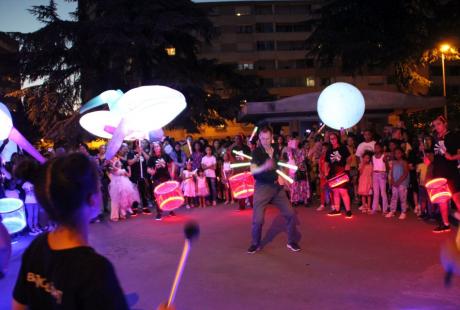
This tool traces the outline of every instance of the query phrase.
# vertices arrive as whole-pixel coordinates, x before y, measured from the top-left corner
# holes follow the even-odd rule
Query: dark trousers
[[[150,186],[148,181],[142,178],[139,178],[137,181],[137,186],[140,198],[142,205],[143,208],[147,208],[148,206],[148,199],[150,196]]]
[[[295,242],[297,236],[295,214],[283,188],[277,184],[256,184],[254,194],[254,202],[252,226],[252,245],[260,245],[261,239],[262,229],[264,221],[265,210],[268,204],[272,204],[279,209],[282,215],[283,215],[287,222],[288,243]]]
[[[102,212],[105,212],[110,213],[109,202],[109,189],[110,179],[106,178],[102,178],[101,183],[101,189],[103,201],[103,205]]]
[[[217,200],[217,187],[216,178],[206,177],[207,182],[209,190],[209,195],[207,198],[210,203],[211,203]]]

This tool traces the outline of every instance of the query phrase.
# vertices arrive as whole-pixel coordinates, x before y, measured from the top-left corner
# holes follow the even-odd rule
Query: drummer
[[[458,162],[460,159],[460,139],[459,135],[449,131],[447,121],[444,116],[438,116],[433,122],[432,124],[436,133],[434,151],[435,153],[432,165],[433,178],[447,178],[449,188],[452,194],[452,198],[457,208],[460,208],[460,173],[458,167]],[[448,202],[439,204],[442,221],[439,226],[434,229],[435,233],[445,232],[450,230]],[[459,217],[459,212],[456,212],[456,217]]]
[[[172,169],[169,169],[173,162],[169,155],[164,153],[161,146],[157,141],[152,144],[152,151],[150,155],[149,159],[147,163],[147,171],[151,176],[151,180],[154,188],[160,184],[164,182],[169,181],[173,178]],[[156,208],[157,214],[155,219],[160,221],[162,218],[162,212],[157,201],[156,203]],[[169,215],[173,216],[175,215],[172,210]]]
[[[346,173],[345,168],[350,154],[346,146],[340,144],[339,139],[339,135],[333,131],[329,136],[329,139],[331,146],[330,150],[326,154],[326,171],[329,171],[328,176],[328,180],[332,178],[336,177],[342,174]],[[346,212],[346,218],[351,218],[352,216],[350,199],[347,187],[347,182],[332,189],[333,193],[334,205],[334,209],[327,214],[330,216],[336,216],[341,214],[340,210],[341,202],[341,198],[345,206]]]

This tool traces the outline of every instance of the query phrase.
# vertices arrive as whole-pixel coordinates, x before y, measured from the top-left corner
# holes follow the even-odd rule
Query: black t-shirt
[[[104,257],[98,254],[90,247],[85,246],[63,250],[51,250],[48,244],[48,234],[42,234],[34,240],[23,254],[21,267],[13,293],[14,299],[22,304],[28,305],[29,309],[129,309],[112,264]]]
[[[168,164],[172,161],[169,155],[165,154],[163,154],[159,156],[154,155],[150,157],[147,163],[147,167],[156,169],[156,173],[151,177],[153,182],[157,183],[158,182],[164,182],[170,180],[170,174],[168,168]]]
[[[337,148],[329,150],[326,154],[326,160],[329,164],[330,170],[328,177],[329,178],[333,177],[341,173],[345,172],[345,168],[347,159],[350,155],[350,154],[346,146],[341,145]]]
[[[253,175],[257,185],[258,184],[275,184],[278,177],[276,171],[276,164],[280,159],[280,153],[278,149],[274,149],[273,158],[275,165],[273,169],[256,174]],[[255,149],[252,153],[252,159],[251,163],[255,164],[259,166],[263,165],[270,157],[266,152],[264,148],[260,146]]]
[[[130,164],[131,174],[130,180],[134,183],[137,183],[139,179],[141,179],[140,161],[142,164],[143,178],[147,178],[148,177],[147,170],[147,162],[145,159],[143,155],[141,155],[140,160],[135,162],[131,165]],[[137,153],[138,152],[133,151],[129,151],[128,156],[127,154],[127,159],[130,160],[134,159]]]
[[[446,152],[452,155],[456,155],[458,150],[460,147],[460,138],[458,134],[452,132],[448,132],[443,139],[439,138],[435,140],[434,153],[433,171],[433,175],[435,178],[440,177],[449,178],[447,179],[454,178],[459,172],[458,167],[458,162],[455,160],[448,160],[444,157]]]

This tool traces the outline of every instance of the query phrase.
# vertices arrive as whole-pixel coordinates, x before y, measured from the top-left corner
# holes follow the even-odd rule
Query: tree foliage
[[[45,25],[35,32],[24,34],[13,34],[20,42],[20,66],[22,79],[43,80],[43,84],[31,88],[20,94],[26,97],[25,103],[29,118],[46,134],[52,127],[55,138],[66,134],[65,126],[69,126],[69,119],[77,122],[77,117],[72,117],[82,103],[108,89],[120,89],[125,91],[137,86],[158,84],[170,86],[184,93],[189,107],[173,125],[192,130],[203,124],[217,125],[236,116],[243,100],[266,94],[259,86],[253,77],[240,75],[233,66],[219,65],[215,61],[199,59],[197,53],[201,45],[211,40],[216,34],[214,27],[204,12],[189,0],[135,0],[79,0],[77,9],[73,14],[73,20],[63,20],[58,16],[55,3],[51,0],[48,5],[33,6],[29,11]],[[231,89],[229,96],[222,98],[213,92],[218,81],[223,89]],[[175,47],[176,55],[172,57],[165,52],[166,47]]]
[[[430,82],[418,74],[419,67],[438,58],[428,57],[426,52],[438,47],[443,40],[457,40],[460,36],[460,0],[410,0],[406,1],[396,0],[332,0],[326,2],[320,9],[314,20],[315,26],[314,32],[307,40],[307,44],[312,53],[322,60],[330,61],[340,57],[345,71],[358,72],[367,65],[384,67],[394,65],[396,78],[401,91],[417,93],[418,85]],[[427,53],[434,57],[437,53]]]

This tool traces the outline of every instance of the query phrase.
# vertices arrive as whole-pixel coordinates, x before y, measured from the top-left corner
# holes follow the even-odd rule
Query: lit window
[[[253,70],[254,68],[254,64],[252,63],[240,63],[242,64],[238,64],[238,69],[241,70]]]
[[[312,77],[306,77],[306,78],[305,82],[307,87],[315,87],[315,79]]]

